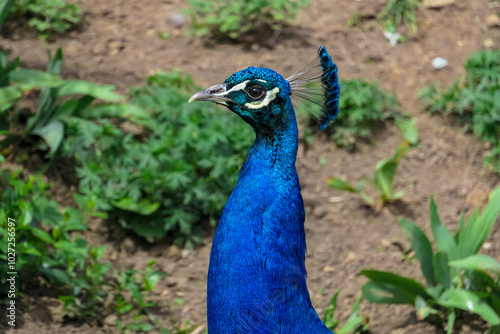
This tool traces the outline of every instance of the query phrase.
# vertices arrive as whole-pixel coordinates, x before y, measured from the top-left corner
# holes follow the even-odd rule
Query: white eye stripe
[[[246,107],[252,109],[259,109],[266,106],[275,99],[280,90],[277,86],[275,88],[269,91],[267,91],[266,95],[262,101],[261,101],[246,103],[245,104]]]
[[[214,94],[212,95],[220,96],[224,96],[231,92],[235,91],[244,90],[246,86],[249,81],[249,80],[242,82],[232,87],[230,90],[219,93]]]

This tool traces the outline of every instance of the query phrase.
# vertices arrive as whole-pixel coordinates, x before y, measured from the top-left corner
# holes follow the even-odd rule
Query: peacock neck
[[[295,116],[292,111],[283,122],[284,126],[274,131],[257,129],[255,142],[250,151],[236,187],[226,205],[220,220],[214,237],[210,261],[207,290],[208,322],[210,334],[233,333],[323,333],[324,327],[312,307],[306,284],[305,257],[306,248],[304,226],[304,211],[299,182],[295,167],[298,142]]]
[[[240,179],[250,170],[257,172],[269,174],[278,179],[284,176],[289,178],[291,173],[295,175],[294,179],[299,180],[296,175],[295,164],[298,145],[298,135],[297,124],[293,113],[288,119],[284,120],[281,127],[274,130],[257,128],[255,131],[256,135],[256,139],[250,151],[246,162],[240,173]]]

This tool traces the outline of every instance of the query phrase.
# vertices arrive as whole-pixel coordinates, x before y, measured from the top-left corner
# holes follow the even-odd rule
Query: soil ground
[[[430,196],[434,195],[442,218],[454,230],[461,210],[469,215],[474,208],[487,202],[487,194],[500,184],[500,178],[482,167],[483,144],[449,118],[440,116],[429,117],[415,97],[418,89],[435,82],[444,88],[465,74],[462,65],[470,53],[486,47],[498,48],[500,44],[500,29],[487,26],[486,17],[498,11],[486,0],[461,0],[439,9],[419,9],[419,36],[390,48],[374,18],[386,1],[315,0],[300,14],[293,26],[285,28],[273,47],[266,46],[269,36],[257,37],[245,43],[216,42],[184,37],[185,27],[174,27],[168,18],[187,6],[186,1],[166,0],[88,0],[81,2],[85,23],[78,29],[47,43],[38,40],[34,33],[14,31],[0,38],[0,48],[12,50],[12,55],[21,57],[23,67],[44,69],[47,62],[46,49],[63,48],[65,58],[64,77],[116,85],[121,92],[126,92],[128,87],[141,84],[146,76],[157,70],[169,71],[176,68],[193,76],[198,85],[207,86],[222,82],[230,74],[249,65],[269,67],[286,76],[310,61],[315,56],[318,45],[326,45],[339,68],[341,79],[360,78],[379,82],[381,87],[395,92],[404,109],[417,119],[422,143],[404,157],[395,181],[397,189],[406,189],[404,200],[387,206],[378,212],[365,208],[357,197],[331,190],[325,182],[334,175],[355,183],[362,175],[371,173],[377,161],[390,155],[402,140],[399,131],[390,123],[376,131],[372,143],[359,142],[355,153],[338,149],[322,135],[315,135],[313,145],[300,145],[297,166],[308,216],[306,220],[308,285],[314,306],[320,315],[334,292],[341,288],[338,315],[343,323],[348,316],[351,306],[365,280],[359,273],[361,269],[389,270],[421,279],[418,262],[409,263],[401,258],[406,241],[396,224],[397,217],[407,217],[429,232],[428,210]],[[152,245],[125,233],[118,226],[102,221],[93,221],[86,238],[96,244],[106,244],[105,260],[111,261],[116,268],[144,269],[152,257],[169,276],[159,284],[157,317],[172,317],[178,324],[188,318],[192,324],[206,324],[206,281],[211,239],[209,234],[203,247],[193,250],[180,250],[163,243]],[[116,333],[114,326],[79,325],[63,324],[58,297],[40,289],[32,292],[24,300],[25,311],[20,316],[20,327],[15,331],[0,326],[9,333]],[[363,301],[360,313],[370,318],[370,332],[380,334],[403,334],[446,333],[431,324],[417,320],[412,306],[372,305]],[[54,177],[53,196],[64,205],[71,202],[69,185]],[[500,227],[497,223],[483,252],[500,258]],[[481,323],[471,319],[456,321],[456,333],[484,333]],[[432,68],[431,61],[438,56],[448,59],[449,66],[439,71]],[[359,27],[348,27],[347,22],[354,12],[362,13]],[[159,31],[171,33],[166,41],[158,37]],[[181,306],[174,301],[179,297],[184,301]],[[320,158],[328,163],[319,164]]]

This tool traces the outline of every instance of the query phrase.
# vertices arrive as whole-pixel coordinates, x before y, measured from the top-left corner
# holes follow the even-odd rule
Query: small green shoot
[[[340,290],[334,294],[334,295],[330,301],[325,309],[325,312],[322,320],[325,325],[329,329],[333,331],[337,334],[360,333],[367,332],[369,323],[368,318],[359,315],[360,304],[362,297],[361,295],[357,297],[353,305],[350,316],[347,321],[343,327],[339,328],[339,321],[335,317],[335,313],[337,306],[337,301]]]
[[[409,31],[412,35],[416,35],[418,31],[417,20],[417,10],[420,5],[421,0],[389,0],[384,8],[379,15],[379,19],[382,23],[382,27],[384,31],[388,31],[392,33],[396,33],[396,28],[403,22]]]
[[[348,21],[348,25],[351,27],[359,26],[358,25],[360,21],[361,15],[359,12],[356,12],[352,14],[350,19]]]
[[[166,40],[170,38],[170,33],[162,31],[158,32],[158,37],[162,40]]]
[[[357,194],[361,197],[363,201],[371,207],[377,210],[387,202],[400,199],[404,194],[404,190],[394,191],[393,186],[394,178],[401,160],[406,151],[418,144],[418,132],[416,128],[416,119],[406,120],[398,119],[396,123],[402,132],[405,140],[397,149],[393,156],[382,160],[377,163],[374,174],[368,181],[364,178],[360,179],[355,186],[344,180],[334,177],[327,184],[335,190],[345,191]],[[364,192],[365,181],[367,181],[372,184],[378,193],[378,198],[376,199]]]

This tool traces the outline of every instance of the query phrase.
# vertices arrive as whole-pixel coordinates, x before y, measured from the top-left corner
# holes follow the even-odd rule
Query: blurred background
[[[318,131],[313,103],[297,101],[295,108],[299,122],[299,151],[296,163],[306,210],[308,288],[315,308],[329,328],[338,333],[500,333],[500,229],[497,223],[500,206],[500,2],[496,0],[267,0],[157,0],[141,1],[1,0],[0,5],[0,237],[2,310],[10,303],[8,272],[17,271],[15,329],[8,314],[0,319],[0,330],[9,333],[206,333],[206,281],[212,238],[218,219],[254,138],[253,130],[232,112],[212,104],[186,102],[196,90],[223,82],[230,74],[249,66],[268,67],[287,77],[314,59],[319,45],[325,45],[339,69],[341,87],[340,116],[325,132]]]

